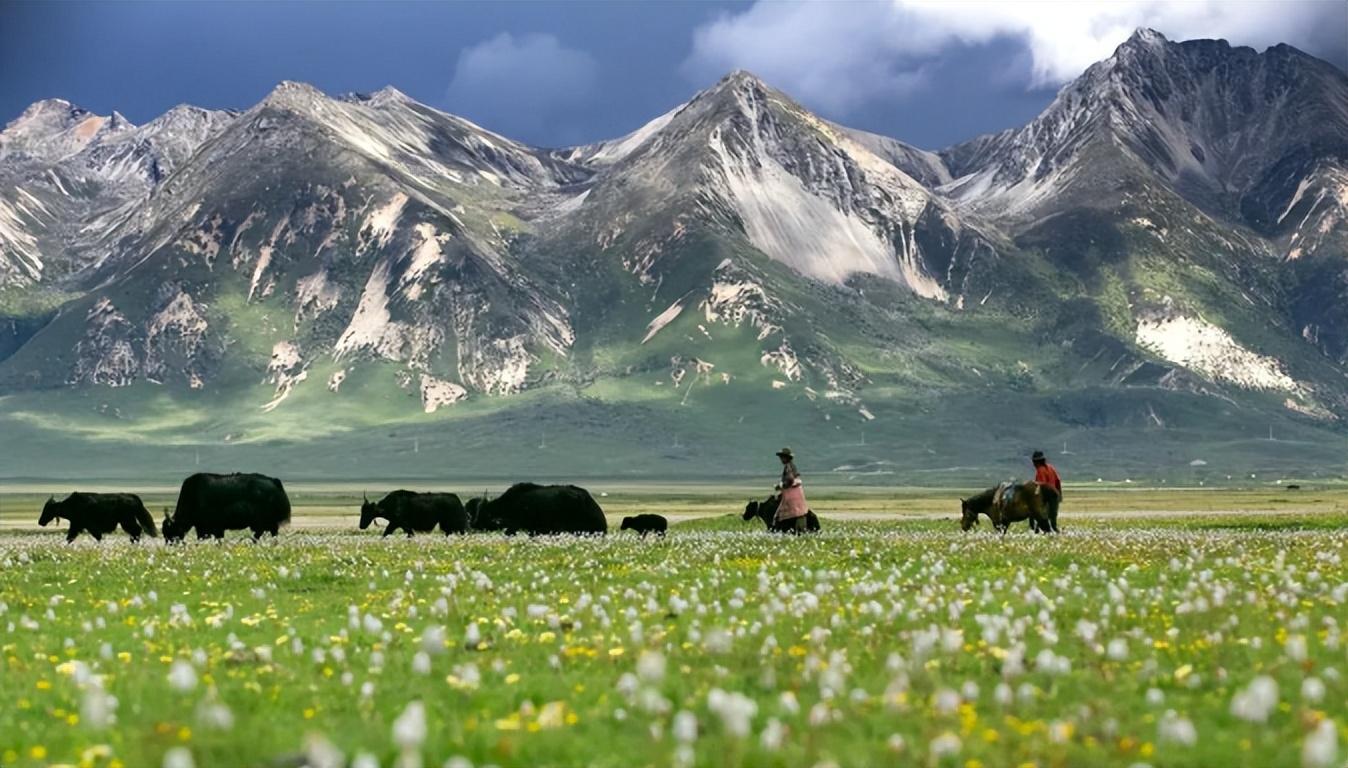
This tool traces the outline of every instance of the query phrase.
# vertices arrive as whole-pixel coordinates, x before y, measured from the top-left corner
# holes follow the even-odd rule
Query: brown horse
[[[1005,534],[1011,523],[1029,520],[1032,530],[1043,533],[1057,532],[1056,521],[1049,516],[1047,501],[1039,484],[1031,481],[1021,484],[1004,483],[966,499],[961,499],[962,508],[961,527],[965,532],[977,525],[979,516],[986,515],[992,521],[995,531]]]

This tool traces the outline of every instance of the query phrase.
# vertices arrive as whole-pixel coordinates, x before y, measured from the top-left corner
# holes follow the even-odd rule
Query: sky
[[[733,69],[747,69],[827,118],[933,149],[1027,122],[1051,101],[1055,92],[1093,62],[1107,57],[1136,27],[1153,27],[1172,40],[1215,36],[1260,49],[1284,41],[1348,70],[1348,3],[1343,0],[1116,0],[1109,2],[880,0],[831,2],[750,0],[554,2],[23,2],[0,0],[0,124],[10,121],[37,99],[61,97],[100,114],[118,111],[135,123],[146,122],[178,103],[243,110],[260,100],[281,80],[303,80],[333,95],[393,85],[418,100],[539,146],[566,146],[620,136],[683,102]]]

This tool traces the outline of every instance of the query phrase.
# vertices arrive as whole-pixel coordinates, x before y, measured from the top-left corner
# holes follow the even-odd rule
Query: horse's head
[[[760,502],[756,500],[751,500],[748,503],[742,516],[743,521],[748,521],[753,519],[759,515]]]
[[[978,512],[968,499],[961,498],[961,503],[962,507],[961,514],[961,529],[966,532],[978,524]]]
[[[45,527],[58,517],[59,504],[52,495],[44,505],[39,521],[39,525]]]
[[[359,528],[364,531],[371,525],[376,517],[379,516],[379,507],[363,495]]]

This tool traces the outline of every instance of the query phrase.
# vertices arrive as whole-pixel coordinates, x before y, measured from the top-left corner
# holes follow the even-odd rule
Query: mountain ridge
[[[1337,436],[1348,406],[1342,361],[1348,334],[1341,226],[1348,186],[1335,120],[1348,113],[1346,78],[1289,47],[1259,54],[1210,41],[1174,43],[1141,31],[1071,84],[1030,124],[935,152],[826,121],[746,71],[735,72],[626,136],[563,150],[528,147],[392,89],[331,97],[303,83],[283,82],[251,109],[229,113],[180,106],[139,128],[55,100],[31,107],[0,134],[0,178],[14,181],[0,209],[0,373],[0,419],[92,425],[90,410],[40,403],[115,399],[133,413],[103,439],[145,441],[169,412],[199,414],[201,440],[255,443],[369,429],[415,419],[505,418],[537,392],[663,423],[698,410],[713,420],[801,409],[805,433],[825,436],[844,427],[896,431],[930,394],[958,399],[996,390],[1041,411],[1033,431],[1110,427],[1185,431],[1204,418],[1225,423],[1236,412],[1307,424]],[[627,415],[584,428],[634,439]],[[1314,120],[1280,116],[1290,104],[1309,104]],[[331,426],[305,425],[305,415],[322,413]]]

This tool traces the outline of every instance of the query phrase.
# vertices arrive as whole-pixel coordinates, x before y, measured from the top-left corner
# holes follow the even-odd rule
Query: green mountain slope
[[[1331,122],[1348,112],[1344,75],[1289,48],[1255,52],[1141,33],[1074,83],[1031,125],[934,154],[828,123],[747,73],[735,73],[626,138],[557,152],[526,147],[391,91],[335,99],[289,82],[252,108],[195,133],[119,219],[97,232],[106,249],[97,259],[42,253],[43,262],[84,265],[65,273],[37,273],[0,291],[0,421],[10,442],[29,447],[0,470],[4,476],[171,477],[196,468],[266,467],[300,477],[728,476],[761,471],[775,446],[793,444],[810,471],[852,482],[978,483],[1021,472],[1029,450],[1067,448],[1060,465],[1078,479],[1227,482],[1227,476],[1341,474],[1348,405],[1338,312],[1344,249],[1337,227],[1342,161]],[[1322,119],[1296,123],[1278,111],[1314,103]],[[66,227],[93,222],[72,211]]]

